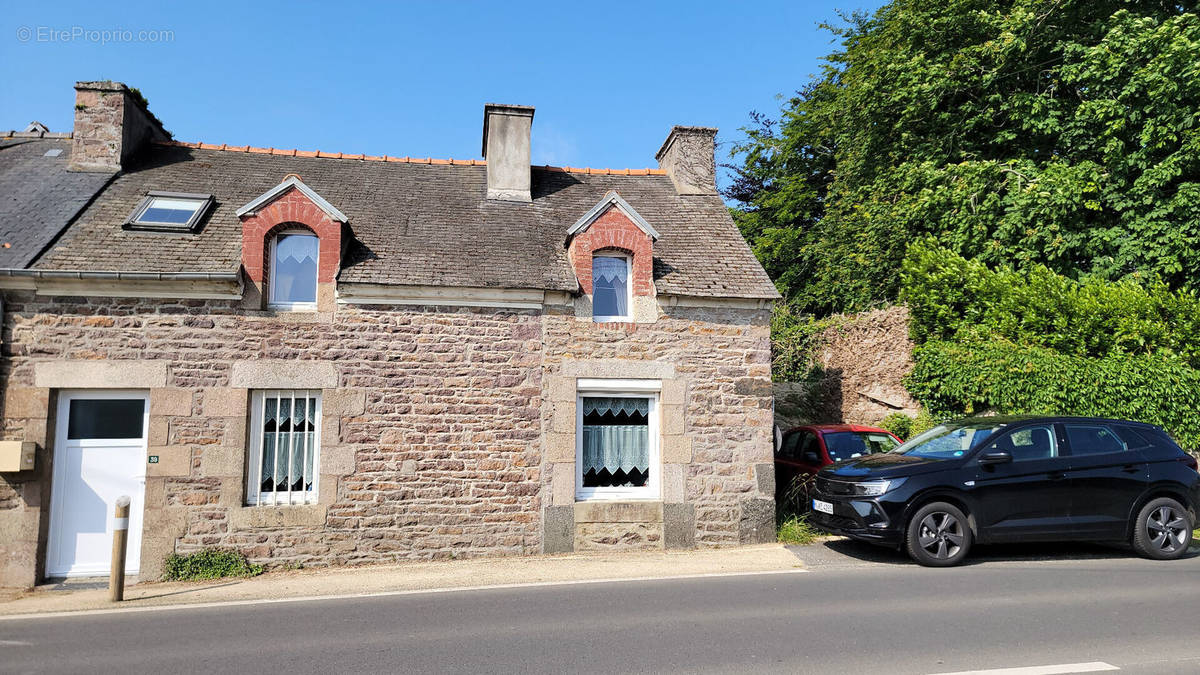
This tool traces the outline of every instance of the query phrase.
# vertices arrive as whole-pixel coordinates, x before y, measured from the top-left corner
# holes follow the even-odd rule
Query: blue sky
[[[372,4],[351,2],[229,3],[9,3],[0,19],[0,129],[20,129],[36,118],[56,131],[70,130],[75,80],[113,79],[141,89],[156,114],[179,140],[374,154],[479,158],[483,103],[496,102],[534,105],[533,163],[622,168],[654,167],[654,154],[673,124],[717,126],[725,148],[738,138],[751,110],[778,111],[778,94],[789,95],[820,69],[820,58],[832,49],[831,37],[817,23],[837,20],[836,10],[876,9],[879,0],[824,0],[756,3],[744,6],[713,2],[656,3],[644,1],[627,3],[405,2]],[[166,38],[139,40],[142,31],[170,31]]]

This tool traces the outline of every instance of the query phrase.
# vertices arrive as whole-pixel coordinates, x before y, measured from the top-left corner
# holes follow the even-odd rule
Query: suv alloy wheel
[[[1167,560],[1179,558],[1186,552],[1192,537],[1193,522],[1186,509],[1174,499],[1164,497],[1152,500],[1141,509],[1136,519],[1132,541],[1134,548],[1143,556],[1154,559]]]
[[[972,534],[965,515],[961,510],[951,504],[943,502],[933,502],[922,507],[913,516],[909,522],[906,540],[908,555],[918,563],[925,566],[943,567],[957,565],[966,557],[972,542]]]

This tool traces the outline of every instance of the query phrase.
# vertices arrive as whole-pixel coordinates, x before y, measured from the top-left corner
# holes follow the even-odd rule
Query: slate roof
[[[67,172],[66,167],[70,157],[71,143],[69,138],[0,137],[0,268],[25,268],[63,230],[70,221],[108,181],[112,174]],[[60,155],[53,157],[44,156],[50,150],[60,150]]]
[[[592,174],[534,166],[532,174],[532,204],[486,200],[486,165],[468,162],[437,164],[289,156],[257,152],[203,149],[178,145],[152,145],[138,155],[34,267],[39,269],[171,272],[231,272],[240,265],[241,223],[234,212],[293,173],[348,217],[355,241],[344,257],[339,282],[578,290],[578,283],[566,257],[566,230],[613,189],[659,231],[661,238],[654,244],[656,285],[659,293],[714,297],[777,298],[777,292],[735,227],[720,196],[678,196],[668,176]],[[196,234],[164,234],[123,230],[121,224],[150,190],[214,194],[217,203]]]

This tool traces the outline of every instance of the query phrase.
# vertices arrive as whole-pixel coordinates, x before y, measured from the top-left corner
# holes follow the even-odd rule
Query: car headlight
[[[862,496],[879,496],[899,486],[904,482],[905,478],[899,478],[887,480],[877,480],[865,481],[854,484],[854,494]]]

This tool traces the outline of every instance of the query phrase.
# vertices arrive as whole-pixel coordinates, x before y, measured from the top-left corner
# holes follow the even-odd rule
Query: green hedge
[[[905,384],[936,418],[995,411],[1001,413],[1063,414],[1131,419],[1161,425],[1187,449],[1200,448],[1200,371],[1175,354],[1166,353],[1121,355],[1099,358],[1080,357],[1037,346],[1023,346],[1001,341],[951,342],[935,340],[915,348],[915,365]]]
[[[928,243],[913,243],[902,267],[902,297],[910,308],[915,365],[905,384],[935,418],[953,417],[984,412],[1089,415],[1139,420],[1163,426],[1187,448],[1200,447],[1200,301],[1194,293],[1170,290],[1163,284],[1131,277],[1115,282],[1092,278],[1070,279],[1037,264],[1019,272],[1005,266],[994,270]]]
[[[971,342],[998,337],[1016,344],[1039,346],[1072,356],[1103,357],[1124,354],[1176,354],[1193,367],[1200,367],[1200,299],[1193,292],[1169,290],[1164,284],[1131,277],[1117,283],[1094,278],[1075,280],[1056,274],[1040,264],[1019,272],[1009,268],[991,269],[979,262],[963,258],[943,248],[919,242],[912,245],[902,267],[902,297],[912,315],[912,337],[919,344],[929,340]]]

